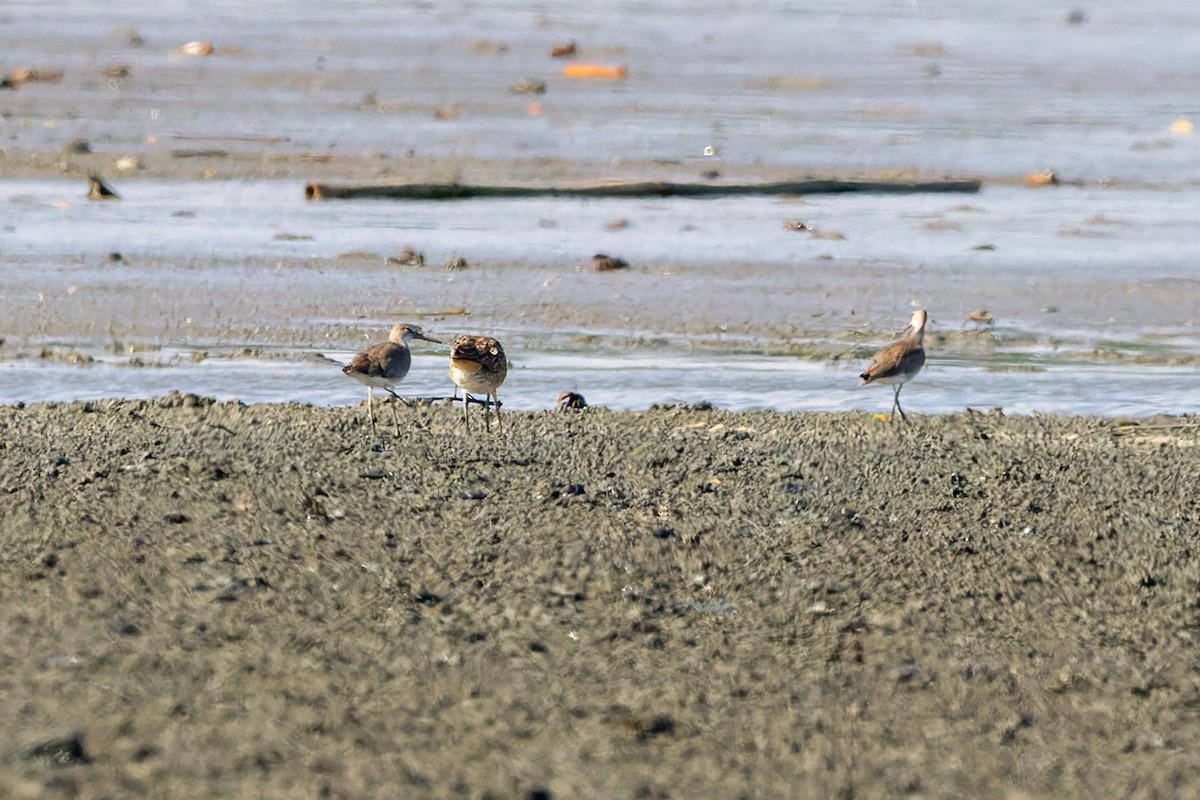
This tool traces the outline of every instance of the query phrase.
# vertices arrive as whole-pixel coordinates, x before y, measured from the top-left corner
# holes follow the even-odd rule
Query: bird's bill
[[[416,338],[435,343],[444,343],[443,341],[429,336],[421,332],[410,329],[411,335]]]

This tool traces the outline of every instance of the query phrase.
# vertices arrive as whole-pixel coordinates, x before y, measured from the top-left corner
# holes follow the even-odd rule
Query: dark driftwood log
[[[353,186],[309,183],[304,187],[307,200],[370,198],[437,200],[476,198],[510,198],[564,196],[595,197],[712,197],[728,195],[790,195],[847,193],[973,193],[980,189],[982,181],[975,179],[954,179],[915,181],[810,179],[806,180],[734,184],[708,183],[696,184],[659,181],[625,181],[580,183],[561,186],[509,185],[469,185],[453,183],[420,183],[363,185]]]

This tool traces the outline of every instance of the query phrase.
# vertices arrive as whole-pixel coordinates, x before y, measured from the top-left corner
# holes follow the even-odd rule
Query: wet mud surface
[[[506,415],[504,432],[464,431],[457,408],[401,408],[402,433],[393,437],[386,410],[372,438],[363,409],[226,404],[178,394],[154,401],[0,407],[0,795],[16,797],[206,796],[449,797],[809,797],[1186,796],[1200,787],[1197,671],[1197,422],[1189,417],[1145,419],[1125,427],[1101,419],[957,414],[892,425],[863,415],[728,413],[697,408]]]

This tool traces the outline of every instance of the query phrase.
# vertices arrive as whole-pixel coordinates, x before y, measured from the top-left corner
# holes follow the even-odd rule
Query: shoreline
[[[124,181],[150,180],[203,181],[238,180],[274,180],[295,182],[297,197],[306,197],[306,184],[325,185],[352,184],[362,186],[394,182],[425,184],[581,183],[611,181],[660,181],[699,182],[702,177],[696,166],[683,159],[602,159],[551,157],[493,159],[475,156],[361,154],[272,151],[248,146],[240,150],[187,151],[156,143],[127,151],[73,153],[68,145],[61,148],[7,148],[0,156],[0,172],[8,180],[76,179],[82,181],[86,191],[88,174],[96,174],[118,187]],[[707,179],[709,183],[768,183],[836,181],[888,184],[977,182],[998,185],[1022,185],[1023,175],[948,172],[900,166],[875,169],[838,169],[781,166],[765,163],[743,164],[724,164],[718,179]],[[137,167],[121,169],[122,159],[134,159]],[[212,140],[221,143],[222,137],[213,135]]]
[[[293,796],[298,792],[362,797],[388,785],[421,796],[783,796],[801,784],[816,794],[978,796],[1003,785],[1034,796],[1079,795],[1137,783],[1149,796],[1187,793],[1200,785],[1190,754],[1200,742],[1193,712],[1200,688],[1187,666],[1195,637],[1197,431],[1191,418],[1167,418],[1126,431],[1103,419],[963,413],[892,425],[861,415],[670,409],[507,414],[504,434],[463,431],[458,408],[402,409],[399,439],[383,414],[378,440],[368,437],[365,409],[219,403],[188,394],[154,400],[0,406],[0,566],[6,695],[22,700],[0,705],[0,790],[19,797],[68,782],[88,793]]]
[[[1153,430],[1200,428],[1200,419],[1195,412],[1150,412],[1143,414],[1066,413],[1052,412],[1011,412],[999,407],[985,408],[966,407],[943,412],[907,411],[913,421],[891,420],[889,403],[871,404],[844,410],[799,410],[762,407],[730,408],[705,400],[694,401],[657,402],[643,408],[623,408],[588,402],[585,406],[563,410],[550,401],[538,408],[520,407],[503,412],[533,419],[568,413],[612,414],[636,418],[667,413],[685,414],[689,413],[727,415],[732,417],[770,415],[782,417],[835,418],[882,425],[908,426],[961,417],[1044,420],[1090,424],[1115,436],[1130,435]],[[360,391],[353,391],[354,399],[329,403],[300,400],[262,400],[222,399],[196,392],[172,390],[150,396],[0,402],[0,411],[63,410],[88,414],[101,413],[130,404],[155,405],[174,404],[227,406],[246,410],[275,408],[288,411],[341,412],[359,410],[366,414],[367,404]],[[399,395],[403,403],[397,407],[401,416],[418,408],[424,414],[461,413],[461,397],[447,395],[422,397]],[[376,400],[384,406],[392,400],[385,395]],[[882,397],[884,392],[872,391]]]

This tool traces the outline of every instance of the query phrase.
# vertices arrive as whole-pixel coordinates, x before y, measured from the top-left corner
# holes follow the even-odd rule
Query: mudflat
[[[385,410],[373,437],[363,409],[224,403],[178,393],[161,399],[0,407],[0,795],[8,797],[943,797],[1190,796],[1200,791],[1200,678],[1195,665],[1200,591],[1197,420],[1187,417],[1144,419],[1126,426],[1106,419],[963,413],[894,424],[861,414],[730,413],[700,408],[507,414],[502,435],[446,405],[401,408],[399,436]]]

